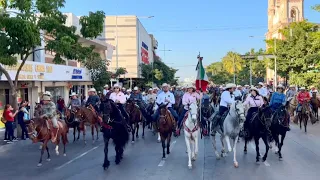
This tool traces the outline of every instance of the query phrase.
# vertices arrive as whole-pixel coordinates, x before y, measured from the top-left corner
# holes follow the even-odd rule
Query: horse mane
[[[121,118],[120,121],[124,120],[123,119],[123,117],[121,113],[120,112],[120,111],[114,101],[110,99],[106,99],[105,102],[109,102],[111,106],[113,111],[112,112],[110,115],[110,116],[115,119],[119,118],[117,119]]]

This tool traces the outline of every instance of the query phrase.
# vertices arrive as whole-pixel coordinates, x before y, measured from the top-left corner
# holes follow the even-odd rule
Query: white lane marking
[[[251,148],[254,150],[257,150],[255,148],[255,144],[254,143],[250,143]],[[268,167],[271,165],[266,161],[268,160],[264,161],[264,165]]]
[[[99,146],[96,146],[89,150],[83,153],[67,162],[60,166],[55,168],[55,170],[58,170],[64,167],[69,164],[70,164],[78,159],[79,159],[87,154],[92,151],[98,148],[101,144],[97,145]]]
[[[160,167],[164,166],[165,162],[165,159],[162,159],[158,165],[158,167]],[[170,150],[171,152],[173,148],[176,143],[176,140],[172,142],[170,146]],[[170,156],[168,155],[165,157],[167,158]]]

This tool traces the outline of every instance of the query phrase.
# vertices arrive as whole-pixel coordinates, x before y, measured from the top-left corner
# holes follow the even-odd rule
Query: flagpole
[[[202,99],[201,94],[200,95],[199,93],[200,101],[200,105],[199,103],[200,107],[200,119],[199,117],[200,121],[200,126],[202,122],[201,123],[202,113],[202,108],[201,110],[202,105],[201,102],[202,104]],[[199,50],[198,60],[198,64],[202,63],[200,62],[201,60],[200,52]],[[199,83],[200,89],[200,93],[201,93],[202,89],[201,82],[202,81],[201,79]],[[199,73],[199,70],[196,72]],[[201,130],[200,128],[200,132],[201,134]],[[201,136],[202,138],[202,133]],[[199,77],[199,74],[198,75]]]

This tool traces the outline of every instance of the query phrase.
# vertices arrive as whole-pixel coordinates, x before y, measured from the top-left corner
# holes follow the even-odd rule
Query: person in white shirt
[[[233,93],[235,98],[236,99],[241,100],[242,95],[242,91],[241,90],[242,86],[240,85],[239,84]]]
[[[133,90],[129,89],[125,92],[127,92],[125,95],[127,101],[129,99],[132,91]]]
[[[258,84],[259,88],[258,91],[259,89],[259,93],[262,97],[266,97],[267,98],[269,93],[268,92],[267,88],[266,88],[262,82],[259,82]]]
[[[145,92],[143,90],[142,95],[142,99],[145,104],[147,104],[147,97]]]
[[[167,107],[169,111],[170,111],[174,118],[175,118],[176,122],[178,121],[178,115],[174,109],[173,109],[172,105],[175,104],[175,99],[173,93],[172,94],[169,90],[169,85],[166,83],[165,82],[162,86],[163,90],[162,92],[158,94],[156,101],[157,110],[152,116],[154,121],[157,121],[159,117],[160,113],[159,111],[158,104],[168,104]]]
[[[154,93],[152,88],[151,87],[148,91],[148,94],[146,100],[148,105],[149,104],[153,104],[155,102],[156,98],[157,95]]]
[[[315,92],[317,97],[317,92],[318,93],[315,86],[311,85],[313,86],[310,86],[310,92],[309,90],[310,96],[311,98],[313,94],[313,92],[314,94]]]
[[[233,102],[234,104],[234,96],[232,94],[234,91],[236,87],[236,85],[232,83],[228,83],[227,85],[226,83],[225,91],[222,92],[221,97],[219,111],[217,115],[217,121],[215,121],[215,123],[214,127],[218,125],[220,125],[220,127],[223,133],[223,123],[224,119],[220,118],[230,109],[228,108]]]
[[[103,95],[106,96],[109,91],[109,85],[105,85],[103,91]]]
[[[126,97],[122,91],[120,91],[120,85],[116,84],[115,84],[113,88],[114,90],[110,95],[109,99],[113,100],[117,105],[122,114],[128,123],[128,117],[129,117],[127,113],[124,108],[124,104],[126,103]]]

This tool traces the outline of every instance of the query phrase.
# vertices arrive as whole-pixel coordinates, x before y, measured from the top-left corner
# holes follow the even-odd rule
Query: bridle
[[[245,113],[243,112],[240,113],[240,109],[236,107],[238,106],[236,105],[240,102],[237,101],[234,105],[235,110],[236,114],[236,119],[238,124],[242,123],[241,122],[241,116],[242,114],[245,118]],[[232,116],[230,112],[229,110],[229,115]]]
[[[30,136],[33,136],[35,140],[36,139],[39,139],[37,140],[42,141],[49,135],[49,131],[47,131],[46,135],[41,139],[38,138],[38,137],[41,133],[44,127],[44,123],[46,123],[46,121],[45,119],[43,124],[42,122],[42,125],[39,131],[39,134],[36,130],[36,128],[39,126],[34,126],[35,122],[32,120],[31,119],[29,124],[26,125],[32,130],[32,132],[28,132],[29,137]]]

